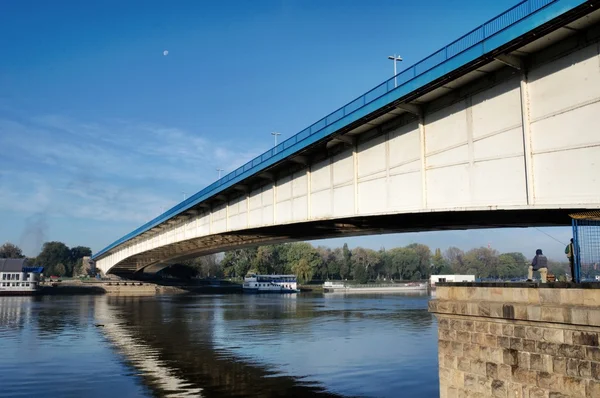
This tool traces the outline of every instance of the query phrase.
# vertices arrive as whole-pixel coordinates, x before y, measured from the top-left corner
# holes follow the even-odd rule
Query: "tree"
[[[345,279],[352,274],[352,270],[351,257],[351,253],[348,247],[347,243],[344,243],[342,250],[342,262],[340,265],[340,278]]]
[[[366,272],[367,278],[375,276],[375,269],[378,268],[379,264],[381,260],[379,253],[373,250],[356,247],[352,252],[351,261],[353,270],[358,267],[363,268]]]
[[[59,263],[55,266],[54,267],[54,274],[58,276],[65,276],[66,274],[66,267],[62,264],[64,263]]]
[[[71,253],[68,247],[64,243],[55,241],[53,242],[45,242],[41,251],[36,260],[38,264],[44,267],[44,274],[48,276],[58,272],[61,269],[56,269],[58,264],[62,264],[64,269],[62,275],[72,275],[72,268],[69,270],[65,264],[69,264],[71,260]]]
[[[417,274],[413,279],[423,279],[428,278],[431,273],[431,252],[430,248],[426,245],[414,243],[407,246],[407,248],[414,250],[418,257],[418,261]]]
[[[26,257],[23,254],[21,249],[17,246],[9,242],[7,242],[0,246],[0,258],[22,258]]]
[[[466,269],[463,261],[464,255],[464,251],[456,247],[450,247],[445,251],[444,256],[448,264],[452,270],[456,274],[465,274]]]
[[[360,264],[356,264],[353,268],[353,277],[356,282],[363,284],[368,282],[368,273],[366,267]]]
[[[313,275],[313,269],[309,262],[306,258],[301,258],[292,265],[292,270],[297,277],[298,281],[301,283],[305,283],[311,280]]]
[[[249,248],[233,250],[226,253],[223,259],[222,264],[225,275],[236,277],[234,276],[242,277],[246,275],[255,261],[257,248]]]
[[[304,282],[310,281],[318,268],[321,261],[321,257],[315,248],[311,244],[304,242],[299,242],[288,244],[287,259],[293,273],[300,279],[304,278]],[[300,275],[298,270],[302,270],[304,274]],[[310,267],[310,271],[305,270],[306,267]],[[301,260],[302,264],[300,265]]]
[[[439,275],[451,274],[452,270],[446,259],[442,256],[441,249],[437,248],[432,258],[432,273]]]

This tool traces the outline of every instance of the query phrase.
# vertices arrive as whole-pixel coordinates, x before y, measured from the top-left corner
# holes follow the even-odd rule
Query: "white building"
[[[475,282],[475,275],[432,275],[430,278],[430,283],[431,287],[435,287],[436,282]]]

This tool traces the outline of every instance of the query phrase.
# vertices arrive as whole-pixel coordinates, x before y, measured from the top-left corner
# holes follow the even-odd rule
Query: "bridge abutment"
[[[548,398],[571,397],[600,397],[600,286],[593,284],[575,284],[559,283],[540,285],[529,283],[450,283],[437,286],[436,298],[429,302],[429,311],[435,314],[438,320],[440,397],[541,397]]]

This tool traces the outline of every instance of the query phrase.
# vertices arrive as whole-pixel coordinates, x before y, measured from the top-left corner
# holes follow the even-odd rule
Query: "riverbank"
[[[45,295],[144,295],[196,293],[211,294],[242,293],[241,285],[226,282],[210,283],[162,283],[131,281],[91,281],[70,280],[59,282],[45,282],[41,283],[41,288],[38,294]]]

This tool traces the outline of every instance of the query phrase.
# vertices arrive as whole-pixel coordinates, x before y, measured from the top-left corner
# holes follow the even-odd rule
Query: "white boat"
[[[0,295],[30,295],[38,293],[40,289],[39,283],[40,279],[40,275],[44,267],[35,267],[29,266],[26,259],[0,259]]]
[[[243,291],[249,293],[296,293],[300,290],[297,289],[297,280],[295,275],[264,275],[250,274],[245,277],[243,287]]]
[[[326,281],[323,285],[324,292],[328,293],[333,292],[358,293],[389,292],[420,291],[426,291],[428,287],[426,282],[408,282],[400,283],[378,284],[370,284],[354,285],[339,281]]]

